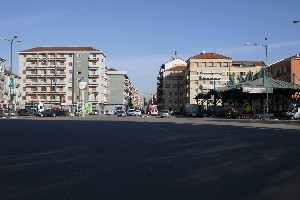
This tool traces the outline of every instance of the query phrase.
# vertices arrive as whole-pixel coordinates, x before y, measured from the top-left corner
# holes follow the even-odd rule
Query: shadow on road
[[[1,129],[0,138],[0,189],[0,199],[121,199],[293,199],[300,199],[300,161],[299,131],[297,127],[288,129],[269,126],[258,127],[227,123],[220,119],[214,119],[210,121],[182,123],[169,120],[161,121],[141,120],[137,121],[89,120],[0,120]]]

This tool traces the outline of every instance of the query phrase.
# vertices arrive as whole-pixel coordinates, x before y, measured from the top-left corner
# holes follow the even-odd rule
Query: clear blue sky
[[[186,60],[190,57],[203,51],[214,52],[228,56],[235,60],[265,60],[264,48],[256,46],[244,46],[244,42],[259,43],[264,44],[264,38],[268,36],[269,64],[284,58],[300,53],[300,24],[292,24],[293,20],[300,19],[300,0],[219,0],[211,1],[199,0],[71,0],[0,0],[0,37],[11,38],[16,34],[21,39],[22,43],[14,43],[13,61],[14,65],[14,72],[17,72],[17,51],[23,50],[39,46],[91,46],[103,51],[107,56],[107,67],[113,67],[119,70],[126,70],[134,87],[139,89],[141,97],[156,92],[156,78],[158,74],[159,67],[174,55],[174,51],[178,51],[178,56]],[[10,44],[5,41],[0,41],[0,57],[10,61]]]

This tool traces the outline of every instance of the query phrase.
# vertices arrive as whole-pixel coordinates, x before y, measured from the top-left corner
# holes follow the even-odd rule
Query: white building
[[[88,87],[84,94],[85,103],[90,102],[94,108],[101,109],[107,101],[107,78],[105,64],[106,56],[102,51],[89,47],[38,47],[25,50],[19,52],[19,73],[22,80],[21,83],[21,94],[22,98],[21,102],[21,106],[30,105],[35,102],[42,102],[48,107],[62,107],[71,109],[72,106],[81,100],[81,93],[79,90],[79,83],[82,79],[88,82]]]

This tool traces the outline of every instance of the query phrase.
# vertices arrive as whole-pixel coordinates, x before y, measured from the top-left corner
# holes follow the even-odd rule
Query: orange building
[[[267,67],[268,72],[270,72],[273,78],[276,79],[291,83],[300,84],[300,54],[284,59],[276,62],[272,64]]]

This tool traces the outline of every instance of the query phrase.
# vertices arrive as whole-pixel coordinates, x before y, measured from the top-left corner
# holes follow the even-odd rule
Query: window
[[[172,100],[169,100],[169,103],[172,103]]]
[[[96,63],[98,62],[94,61],[93,60],[92,65],[96,65]]]
[[[72,62],[69,62],[69,66],[72,66]]]
[[[77,61],[76,64],[77,66],[81,66],[81,61]]]
[[[202,62],[202,67],[206,67],[206,62]]]
[[[72,54],[69,54],[69,57],[72,57]]]
[[[224,67],[228,67],[228,65],[229,67],[228,62],[224,62]]]
[[[170,91],[169,94],[169,96],[172,96],[172,91]]]
[[[77,74],[81,74],[81,71],[77,71]]]
[[[209,62],[208,65],[208,67],[213,67],[213,62]]]
[[[221,67],[221,62],[217,62],[217,67]]]
[[[68,87],[68,91],[71,92],[72,92],[72,87]]]
[[[72,96],[68,96],[68,100],[72,100]]]
[[[194,62],[194,67],[198,67],[198,63],[196,62]]]

